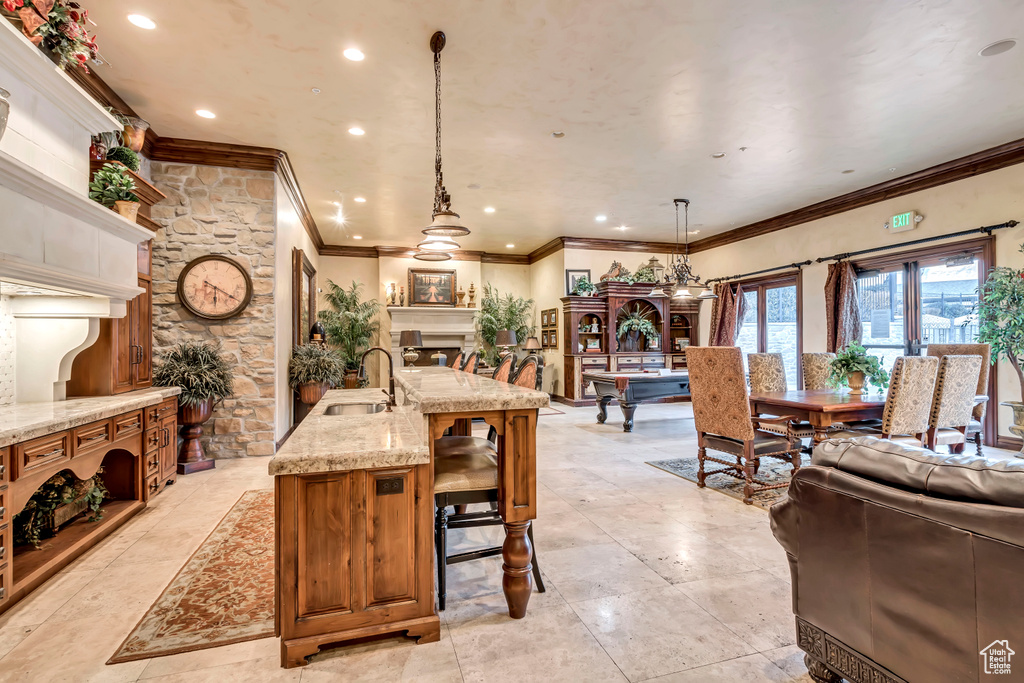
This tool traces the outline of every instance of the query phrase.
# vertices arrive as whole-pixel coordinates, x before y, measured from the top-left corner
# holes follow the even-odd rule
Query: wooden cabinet
[[[71,377],[66,386],[68,396],[84,396],[111,395],[152,386],[152,284],[149,276],[140,276],[137,283],[145,291],[129,303],[127,314],[120,319],[101,319],[99,337],[92,346],[78,354],[72,365]]]
[[[433,547],[432,525],[433,509],[431,465],[414,466],[276,477],[276,511],[277,627],[282,639],[282,666],[301,666],[321,645],[403,630],[429,640],[438,637],[439,621],[434,609]]]
[[[143,487],[147,497],[151,497],[176,480],[177,452],[177,398],[169,398],[158,404],[147,408],[144,415],[145,433],[143,441],[145,452],[143,467],[145,481]]]

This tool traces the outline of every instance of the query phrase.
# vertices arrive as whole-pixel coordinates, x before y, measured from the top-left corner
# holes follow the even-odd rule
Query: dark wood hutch
[[[561,298],[564,327],[564,360],[563,364],[565,399],[571,406],[595,405],[596,397],[592,387],[581,379],[585,371],[634,371],[644,369],[682,369],[686,367],[685,348],[691,344],[698,344],[700,299],[651,298],[652,283],[598,282],[593,296],[567,296]],[[648,340],[641,335],[634,350],[628,350],[629,345],[618,339],[617,329],[620,318],[637,307],[646,312],[661,334],[657,339]]]

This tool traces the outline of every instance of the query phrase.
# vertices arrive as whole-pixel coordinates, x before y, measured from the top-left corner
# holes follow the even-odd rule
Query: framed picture
[[[586,341],[586,349],[589,351],[600,351],[601,347],[601,340],[598,338],[588,338]]]
[[[682,338],[677,338],[674,340],[675,344],[675,351],[684,351],[689,344],[689,340]]]
[[[591,278],[591,269],[565,269],[566,285],[566,296],[571,295],[575,287],[576,283],[581,277],[586,277],[589,281]]]
[[[547,310],[543,310],[542,313],[542,327],[545,327],[549,325],[549,315]]]
[[[408,272],[409,292],[409,306],[432,306],[455,307],[456,303],[456,270],[410,268]]]
[[[660,350],[661,346],[660,341],[660,337],[653,337],[647,340],[647,350],[656,351]]]

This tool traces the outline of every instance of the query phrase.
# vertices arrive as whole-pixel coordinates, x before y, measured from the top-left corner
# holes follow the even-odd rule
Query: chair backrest
[[[805,390],[823,390],[828,388],[828,380],[830,372],[830,364],[836,357],[836,353],[802,353],[802,360],[803,382]]]
[[[467,356],[462,366],[461,370],[472,374],[476,372],[479,359],[479,352],[475,351]]]
[[[510,383],[520,387],[531,389],[539,390],[540,378],[540,370],[537,357],[532,355],[526,357],[518,364]]]
[[[918,435],[927,432],[936,376],[939,363],[937,357],[901,356],[896,359],[890,378],[890,384],[884,409],[881,429],[885,435]]]
[[[510,382],[510,379],[514,370],[515,358],[514,354],[510,353],[499,361],[492,378],[496,381],[505,382]]]
[[[456,369],[461,369],[464,361],[464,352],[460,351],[453,358],[449,367]]]
[[[977,390],[978,376],[981,370],[982,357],[974,355],[945,355],[940,358],[929,424],[933,428],[959,428],[968,426],[974,409],[974,399]]]
[[[783,358],[781,353],[750,353],[747,358],[748,362],[750,391],[755,393],[788,391],[787,382]]]
[[[982,365],[975,394],[982,395],[988,394],[989,376],[991,365],[991,346],[986,343],[975,343],[973,344],[929,344],[927,348],[927,355],[939,357],[947,355],[977,355],[982,357]],[[981,403],[973,408],[973,418],[979,422],[983,420],[987,403]]]
[[[738,347],[707,347],[689,346],[687,350],[687,364],[695,427],[696,431],[745,441],[753,440],[754,435],[741,351]]]

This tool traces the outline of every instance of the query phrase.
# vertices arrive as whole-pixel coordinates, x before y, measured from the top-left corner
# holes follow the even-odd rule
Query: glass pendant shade
[[[712,289],[708,289],[702,293],[697,297],[700,299],[717,299],[719,295],[716,295]]]
[[[459,214],[449,211],[441,211],[434,214],[431,225],[422,230],[423,234],[431,236],[452,237],[464,236],[469,234],[470,230],[462,225]]]
[[[648,296],[651,298],[668,298],[669,295],[667,294],[662,286],[658,285],[651,289],[651,291]]]
[[[421,242],[416,247],[423,251],[436,252],[448,252],[460,249],[460,245],[450,238],[442,236],[431,236]]]
[[[686,299],[693,298],[688,289],[681,286],[677,290],[673,297],[677,299]]]
[[[413,255],[413,258],[423,261],[436,262],[451,260],[453,258],[452,254],[445,252],[428,252],[420,251]]]

